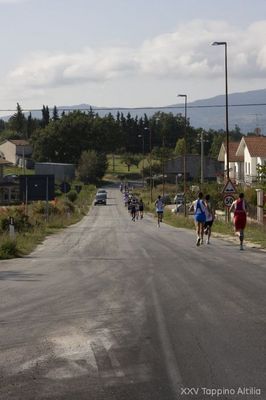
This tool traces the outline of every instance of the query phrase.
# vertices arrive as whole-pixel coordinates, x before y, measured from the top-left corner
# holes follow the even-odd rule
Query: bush
[[[4,232],[8,231],[9,226],[10,222],[10,217],[12,217],[14,222],[15,230],[21,232],[27,230],[29,230],[32,226],[32,225],[29,220],[29,217],[25,214],[24,209],[20,208],[21,207],[18,207],[14,208],[8,208],[5,213],[1,215],[0,222],[0,228],[2,232]]]
[[[73,203],[77,200],[78,196],[77,192],[73,191],[70,191],[67,195],[67,199]]]
[[[75,206],[72,202],[67,199],[63,202],[62,210],[64,213],[68,213],[69,212],[74,213],[75,211]]]
[[[0,245],[0,259],[5,259],[12,258],[16,256],[18,252],[16,241],[11,239],[7,236],[5,236],[1,238]]]

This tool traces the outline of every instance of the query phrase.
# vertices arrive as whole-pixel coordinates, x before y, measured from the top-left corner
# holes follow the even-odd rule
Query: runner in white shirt
[[[163,200],[162,201],[160,194],[155,202],[156,211],[158,219],[158,227],[160,227],[160,224],[162,221],[164,209],[164,205]]]

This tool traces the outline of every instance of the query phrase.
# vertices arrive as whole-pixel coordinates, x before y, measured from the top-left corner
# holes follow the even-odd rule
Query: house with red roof
[[[239,183],[243,182],[244,178],[244,157],[242,154],[237,156],[236,152],[239,146],[240,142],[233,142],[229,141],[229,176],[231,180],[235,183]],[[224,174],[226,177],[227,153],[227,148],[226,143],[222,143],[218,157],[218,161],[223,162],[224,164]]]
[[[257,165],[266,165],[266,136],[247,136],[242,138],[236,151],[236,156],[243,157],[244,159],[244,179],[245,183],[251,183],[259,179],[258,178]]]

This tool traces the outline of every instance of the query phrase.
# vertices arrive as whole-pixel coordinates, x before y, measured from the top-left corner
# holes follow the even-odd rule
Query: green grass
[[[126,180],[135,179],[141,179],[141,170],[139,166],[133,165],[130,167],[130,171],[128,171],[128,169],[127,165],[122,162],[121,157],[122,156],[116,155],[114,157],[114,164],[113,161],[113,156],[109,154],[108,159],[108,168],[105,175],[104,180],[111,181],[120,181],[126,179]]]
[[[119,174],[136,173],[140,173],[140,169],[137,166],[133,165],[130,167],[130,171],[128,171],[128,167],[121,161],[121,156],[117,155],[114,156],[114,168],[113,167],[113,156],[109,154],[108,159],[108,165],[107,174]]]
[[[24,175],[24,171],[26,175],[33,175],[35,174],[35,170],[33,169],[25,169],[25,172],[23,168],[21,168],[14,166],[3,167],[3,175],[12,174],[20,175]]]

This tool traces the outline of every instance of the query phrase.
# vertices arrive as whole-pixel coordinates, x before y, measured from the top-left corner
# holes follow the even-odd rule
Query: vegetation
[[[147,209],[153,210],[153,202],[157,194],[162,192],[161,185],[165,162],[174,155],[182,155],[186,146],[186,153],[199,154],[202,132],[204,136],[204,154],[217,158],[220,147],[226,136],[223,130],[216,131],[212,130],[204,131],[200,128],[195,129],[181,114],[174,115],[170,113],[157,112],[150,119],[146,116],[133,118],[129,113],[125,116],[119,111],[115,117],[110,113],[102,117],[91,110],[87,112],[78,111],[59,113],[55,105],[50,113],[48,105],[43,105],[40,119],[33,118],[30,112],[27,119],[18,103],[16,111],[7,123],[0,119],[0,141],[7,138],[20,139],[28,139],[34,148],[33,158],[37,161],[50,162],[73,163],[77,165],[77,170],[80,181],[86,184],[91,183],[95,184],[104,177],[109,180],[120,179],[141,179],[143,175],[148,185],[147,190],[139,193],[143,198]],[[47,210],[45,203],[37,203],[30,208],[26,219],[24,211],[9,209],[7,215],[2,215],[0,223],[2,234],[3,247],[2,254],[23,254],[33,236],[37,241],[51,230],[59,228],[70,221],[74,223],[86,209],[89,196],[82,200],[84,188],[79,195],[73,189],[68,195],[61,198],[56,205],[49,204],[49,221],[44,221]],[[204,193],[209,193],[216,208],[223,208],[223,200],[220,187],[216,184],[210,185],[204,184],[201,188]],[[18,233],[15,247],[5,235],[9,217],[13,212]],[[166,220],[170,223],[191,227],[191,220],[166,213]],[[257,203],[254,189],[245,189],[246,198],[249,204],[253,206]],[[177,191],[184,190],[175,185],[165,185],[165,193],[173,198]],[[240,140],[242,136],[239,127],[235,127],[230,133],[230,140]],[[262,187],[266,172],[264,167],[258,166],[258,175],[261,179]],[[151,191],[154,199],[150,200],[149,180],[150,173],[158,178],[152,180],[153,190]],[[25,172],[20,169],[6,168],[4,174],[13,173],[19,174]],[[195,192],[187,190],[187,202],[192,201],[195,197]],[[216,227],[221,230],[229,228],[217,222]],[[251,225],[246,232],[252,232]],[[63,218],[67,214],[70,218]],[[34,172],[30,169],[27,173]]]
[[[87,213],[91,204],[96,191],[96,187],[92,185],[84,185],[79,194],[73,190],[66,196],[62,195],[54,201],[48,203],[48,208],[45,202],[35,202],[28,206],[27,211],[24,206],[15,206],[2,208],[0,215],[0,259],[12,258],[25,255],[32,251],[48,234],[52,233],[56,230],[60,229],[77,222]],[[15,230],[15,238],[9,237],[9,229],[10,217],[13,218]]]
[[[96,183],[98,180],[102,179],[107,169],[107,158],[105,154],[100,154],[93,150],[89,151],[83,151],[79,162],[78,169],[78,175],[80,180],[85,183]]]

